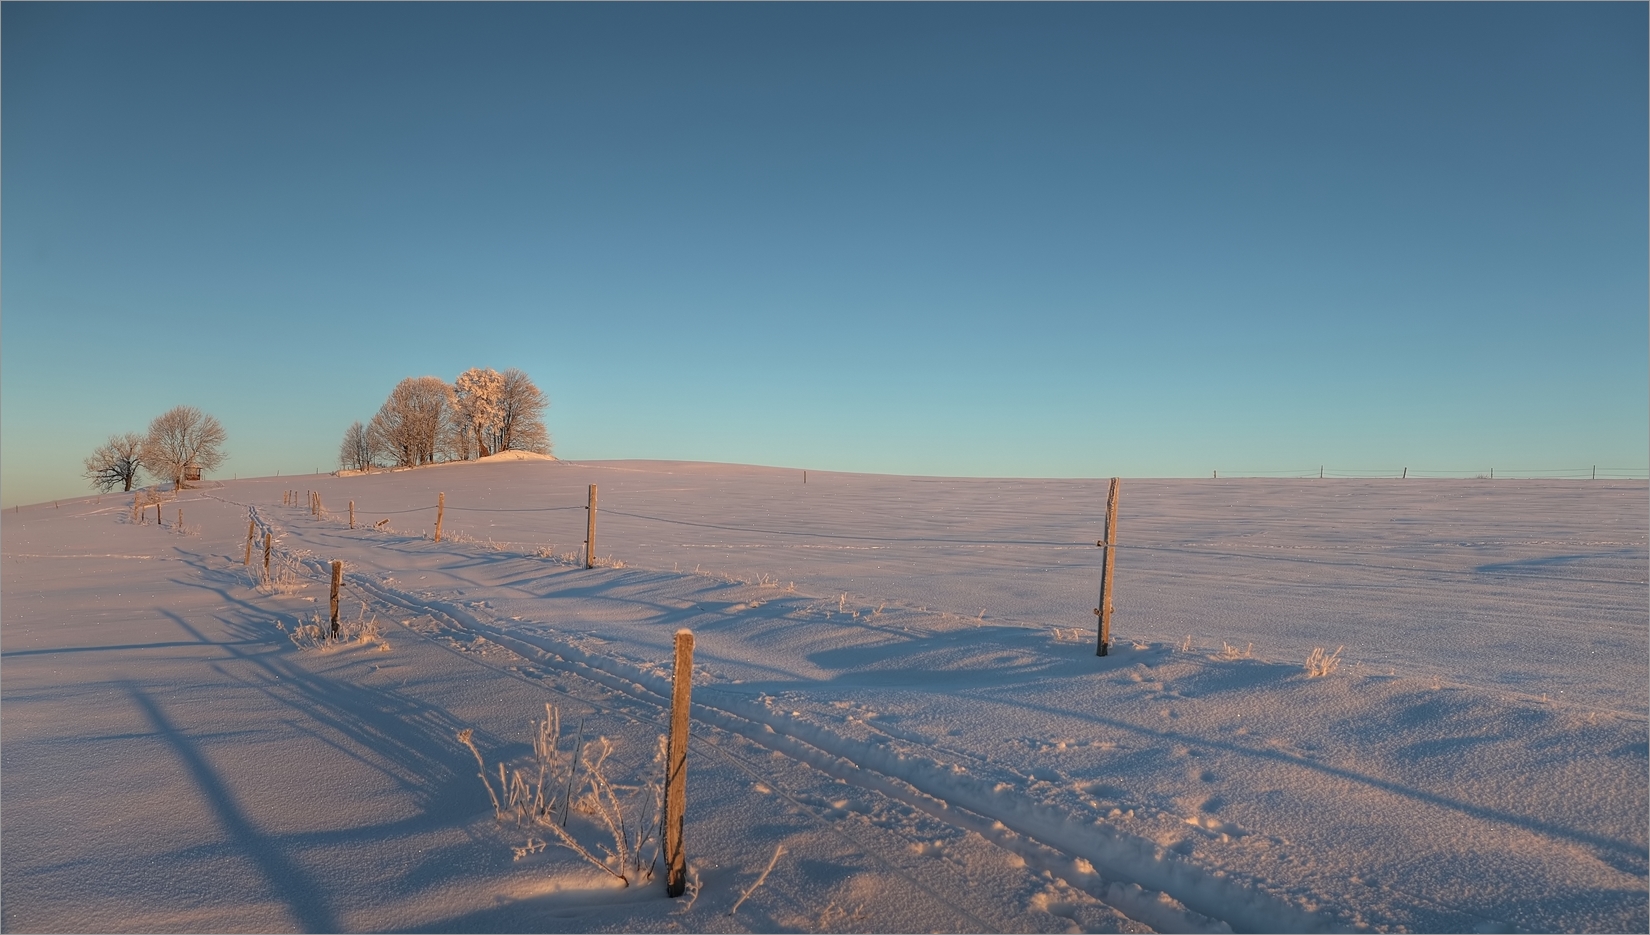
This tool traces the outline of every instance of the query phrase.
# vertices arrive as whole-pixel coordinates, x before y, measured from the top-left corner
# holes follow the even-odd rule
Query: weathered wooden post
[[[330,611],[331,637],[335,640],[339,635],[339,597],[343,568],[343,562],[339,560],[332,560],[331,566]]]
[[[355,528],[355,521],[353,500],[350,500],[348,504],[349,512],[349,528],[351,529]]]
[[[248,533],[245,548],[245,557],[242,565],[249,567],[255,531],[256,524],[254,520],[249,520]]]
[[[438,512],[435,526],[434,537],[435,542],[441,542],[441,529],[444,511],[444,491],[438,494]]]
[[[1111,616],[1113,608],[1113,576],[1116,540],[1116,516],[1119,493],[1120,479],[1113,477],[1111,481],[1108,495],[1104,539],[1097,542],[1097,546],[1103,549],[1102,572],[1098,605],[1094,612],[1098,618],[1098,637],[1097,656],[1105,656],[1109,654]]]
[[[586,569],[594,568],[594,554],[596,542],[597,489],[597,485],[591,484],[589,488],[587,511]]]
[[[1407,479],[1407,466],[1402,469],[1401,479]]]
[[[183,513],[180,507],[177,512],[177,514],[175,527],[180,533],[183,528]]]
[[[263,551],[263,580],[265,584],[269,584],[270,578],[271,545],[272,541],[271,535],[268,531],[264,534]]]
[[[690,703],[694,638],[691,630],[681,629],[675,635],[675,663],[666,769],[663,826],[667,895],[672,898],[681,896],[685,891],[687,879],[683,833],[686,801],[685,786],[686,759],[689,736]]]

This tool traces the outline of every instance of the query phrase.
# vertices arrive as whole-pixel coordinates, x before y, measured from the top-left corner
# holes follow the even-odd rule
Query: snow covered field
[[[688,463],[517,461],[348,477],[267,478],[208,485],[164,506],[165,527],[133,522],[127,495],[40,505],[4,514],[0,702],[0,928],[16,930],[1274,931],[1646,931],[1650,613],[1647,485],[1640,481],[1125,480],[1121,494],[1114,655],[1096,659],[1092,642],[1106,481],[905,478]],[[498,822],[459,730],[470,727],[489,765],[529,754],[530,720],[557,704],[568,737],[610,738],[621,791],[647,783],[664,717],[672,633],[685,626],[697,634],[687,844],[698,897],[669,901],[658,883],[628,889],[557,845],[516,858],[530,830]],[[383,640],[301,650],[287,634],[327,603],[326,561],[346,562],[345,617],[382,620]],[[242,563],[249,517],[272,532],[281,588],[263,587]],[[598,569],[582,568],[586,484],[599,484]],[[1308,679],[1306,655],[1345,646],[1337,672]],[[569,824],[592,849],[604,841],[586,817]],[[431,542],[438,491],[446,494],[442,543]],[[319,490],[328,516],[311,516],[306,491]]]

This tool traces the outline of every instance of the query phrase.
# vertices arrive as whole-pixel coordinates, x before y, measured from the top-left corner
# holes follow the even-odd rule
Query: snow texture
[[[0,928],[45,931],[1646,931],[1647,911],[1650,500],[1644,481],[1124,480],[1119,511],[1113,653],[1097,658],[1093,638],[1106,481],[886,477],[672,462],[569,462],[509,455],[421,470],[209,483],[164,506],[165,527],[134,519],[131,494],[28,507],[3,515]],[[668,712],[674,632],[691,628],[696,643],[686,831],[690,896],[666,899],[661,880],[628,889],[562,846],[532,846],[528,829],[497,821],[462,729],[492,767],[531,757],[532,721],[556,704],[568,742],[612,739],[609,775],[621,795],[647,788]],[[327,611],[330,560],[345,561],[344,616],[382,622],[381,637],[320,646],[291,634]],[[586,484],[600,485],[596,569],[583,567]],[[598,854],[601,829],[575,807],[567,829]],[[1310,678],[1306,658],[1340,649],[1336,671]],[[274,584],[260,583],[263,531],[272,533]],[[445,493],[442,542],[433,542],[437,492]],[[306,491],[318,490],[327,514],[312,516]],[[243,566],[249,521],[260,545]]]

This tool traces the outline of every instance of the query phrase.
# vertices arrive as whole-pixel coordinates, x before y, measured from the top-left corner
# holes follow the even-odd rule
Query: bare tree
[[[455,407],[452,388],[439,378],[427,376],[401,380],[366,428],[368,443],[375,451],[392,459],[397,466],[415,466],[435,462],[438,456],[450,452],[454,435],[465,435]]]
[[[145,467],[144,436],[133,432],[119,435],[111,435],[106,443],[98,447],[85,461],[85,475],[96,490],[107,492],[119,487],[129,492]]]
[[[356,421],[346,431],[339,452],[339,459],[341,467],[351,470],[365,470],[373,466],[376,454],[371,443],[370,434],[360,421]]]
[[[473,450],[481,457],[486,457],[493,452],[492,440],[493,432],[502,415],[501,399],[505,379],[498,372],[490,369],[473,368],[459,375],[454,384],[457,407],[467,430],[465,458],[472,447],[469,443],[473,439]]]
[[[550,454],[551,441],[543,420],[543,413],[550,401],[522,370],[511,368],[501,373],[502,382],[499,394],[499,412],[492,436],[494,452],[516,450]]]
[[[184,489],[193,469],[203,472],[216,468],[225,458],[221,448],[226,436],[221,424],[213,417],[192,406],[178,406],[155,418],[151,423],[143,447],[146,463],[153,474],[173,480],[174,489]]]

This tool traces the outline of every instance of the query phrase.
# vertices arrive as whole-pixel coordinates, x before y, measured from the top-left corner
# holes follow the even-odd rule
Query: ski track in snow
[[[697,722],[715,725],[865,789],[876,791],[1008,848],[1119,909],[1123,913],[1160,930],[1217,932],[1238,930],[1289,932],[1318,930],[1324,919],[1172,861],[1150,842],[1097,829],[1102,840],[1088,845],[1066,828],[1073,816],[1041,809],[1015,795],[981,788],[982,782],[930,758],[925,761],[854,742],[733,697],[704,698],[713,690],[698,686],[693,708]],[[387,605],[437,618],[452,627],[481,634],[507,648],[644,701],[668,707],[671,679],[659,671],[647,671],[540,636],[519,635],[482,621],[472,609],[441,601],[415,598],[356,575],[350,582]],[[1207,909],[1204,914],[1179,910],[1174,901]],[[1093,869],[1085,869],[1082,860],[1107,872],[1096,881]],[[1058,855],[1051,859],[1040,845],[1052,846]],[[317,562],[311,569],[318,575],[325,570]]]

